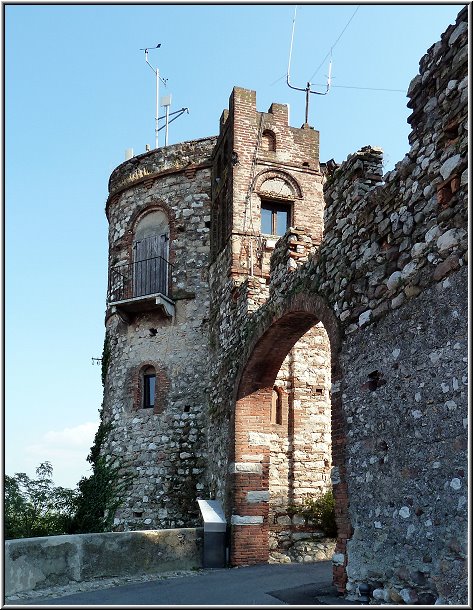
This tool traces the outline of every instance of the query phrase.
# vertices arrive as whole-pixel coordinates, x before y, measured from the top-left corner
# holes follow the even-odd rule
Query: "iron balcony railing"
[[[169,277],[171,272],[172,266],[167,260],[159,256],[126,264],[122,264],[112,267],[109,274],[108,293],[108,302],[113,303],[159,293],[168,296]]]

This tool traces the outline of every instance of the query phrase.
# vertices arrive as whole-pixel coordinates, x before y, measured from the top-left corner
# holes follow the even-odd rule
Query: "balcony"
[[[154,310],[161,308],[166,316],[174,317],[174,302],[169,296],[169,280],[172,269],[172,265],[162,257],[158,256],[153,258],[138,261],[128,264],[121,264],[110,268],[107,298],[107,305],[120,314],[127,322],[131,315]]]

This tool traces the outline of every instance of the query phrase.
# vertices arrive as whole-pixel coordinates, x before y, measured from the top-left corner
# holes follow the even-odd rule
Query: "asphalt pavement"
[[[181,605],[192,606],[200,606],[295,605],[335,605],[357,604],[338,596],[335,587],[331,584],[332,576],[332,564],[329,560],[310,564],[265,564],[247,567],[205,570],[194,576],[137,583],[73,594],[56,598],[37,599],[26,602],[15,602],[24,605],[74,605],[87,606],[91,605],[122,606],[138,605],[159,606]]]

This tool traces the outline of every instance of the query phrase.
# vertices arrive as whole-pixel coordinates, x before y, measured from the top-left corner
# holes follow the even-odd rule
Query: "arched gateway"
[[[272,505],[270,463],[273,436],[271,422],[271,407],[275,381],[285,359],[301,338],[312,329],[325,332],[330,342],[331,380],[333,389],[338,387],[341,376],[338,360],[340,337],[338,322],[330,308],[322,298],[315,294],[299,293],[288,299],[275,315],[266,316],[254,333],[245,350],[246,357],[239,373],[236,386],[234,420],[234,449],[231,484],[233,501],[231,560],[234,565],[258,563],[268,561],[270,554],[270,531],[274,521],[270,517]],[[338,391],[331,391],[331,410],[332,456],[327,456],[336,472],[343,473],[343,452],[345,440],[343,435],[341,405]],[[293,460],[297,462],[297,439],[306,446],[312,436],[307,433],[308,418],[305,409],[297,409],[299,395],[295,392],[289,402],[290,435],[289,450]],[[336,517],[339,534],[338,549],[344,551],[344,543],[349,533],[345,483],[338,479],[333,488],[336,505]],[[298,486],[297,476],[292,472],[290,487]],[[313,455],[307,456],[313,461],[318,449],[315,443],[312,447]]]

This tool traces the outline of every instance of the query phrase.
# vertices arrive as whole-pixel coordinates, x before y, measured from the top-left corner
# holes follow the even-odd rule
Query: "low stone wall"
[[[105,577],[127,576],[179,569],[184,570],[202,567],[203,528],[185,528],[177,529],[68,535],[11,540],[5,541],[5,595],[57,586]]]
[[[310,563],[328,560],[332,560],[334,554],[336,543],[336,538],[326,538],[321,532],[307,531],[293,531],[288,529],[280,531],[277,538],[270,533],[270,548],[269,563]]]

